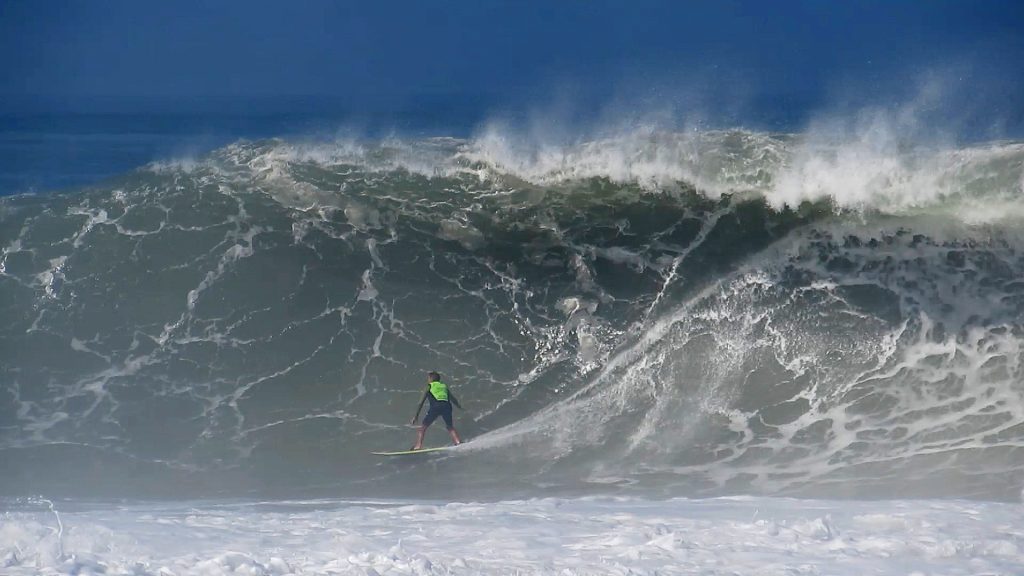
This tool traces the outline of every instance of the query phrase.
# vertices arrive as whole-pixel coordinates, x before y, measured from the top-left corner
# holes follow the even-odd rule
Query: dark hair
[[[428,378],[432,381],[439,381],[440,379],[440,374],[434,371],[430,371],[429,373],[428,371]]]

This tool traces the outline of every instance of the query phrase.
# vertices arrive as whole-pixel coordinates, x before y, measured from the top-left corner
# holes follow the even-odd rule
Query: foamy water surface
[[[50,510],[46,502],[11,506],[0,518],[0,565],[9,576],[61,574],[209,575],[245,574],[283,576],[289,574],[422,575],[516,574],[609,575],[687,574],[772,576],[811,575],[1012,575],[1024,573],[1024,510],[1020,505],[959,501],[848,502],[739,497],[702,500],[568,499],[554,498],[486,503],[441,503],[430,501],[331,501],[144,503],[109,506],[70,504],[68,511]]]

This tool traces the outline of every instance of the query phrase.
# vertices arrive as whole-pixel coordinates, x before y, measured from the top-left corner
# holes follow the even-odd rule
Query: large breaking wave
[[[1024,238],[1021,234],[1024,145],[910,146],[882,122],[866,122],[842,139],[752,132],[635,130],[570,145],[543,145],[490,130],[473,139],[306,142],[275,140],[237,143],[192,160],[154,164],[78,192],[0,199],[0,443],[2,492],[95,495],[396,494],[498,496],[628,490],[669,496],[749,493],[852,497],[929,496],[1017,499],[1024,480]],[[425,370],[444,372],[468,408],[456,421],[472,442],[453,456],[381,461],[367,452],[407,446]]]

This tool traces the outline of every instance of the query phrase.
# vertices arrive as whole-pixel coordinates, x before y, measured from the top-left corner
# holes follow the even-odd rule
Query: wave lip
[[[797,208],[803,203],[826,201],[838,209],[901,215],[935,212],[958,216],[966,223],[978,224],[1019,217],[1024,184],[1024,144],[1013,142],[982,144],[959,148],[920,144],[899,139],[883,126],[873,125],[848,134],[772,134],[738,130],[687,132],[668,132],[645,128],[575,143],[552,144],[517,137],[493,127],[468,140],[445,138],[411,141],[394,138],[376,143],[342,140],[329,143],[270,141],[260,144],[233,146],[214,154],[267,177],[288,178],[289,166],[312,165],[334,171],[346,165],[356,170],[383,173],[399,170],[430,178],[455,178],[480,183],[528,184],[540,187],[562,187],[589,181],[607,181],[616,185],[633,185],[646,192],[693,190],[710,199],[749,194],[760,196],[776,209]]]

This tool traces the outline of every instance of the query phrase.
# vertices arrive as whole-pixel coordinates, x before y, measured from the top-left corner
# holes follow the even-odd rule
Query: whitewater
[[[662,501],[590,498],[473,503],[369,501],[293,501],[108,505],[101,508],[60,513],[47,510],[50,503],[23,504],[20,512],[8,512],[0,523],[0,534],[9,547],[2,561],[6,574],[400,574],[705,574],[710,575],[1019,574],[1024,567],[1020,552],[1024,534],[1020,508],[991,503],[906,501],[857,503],[745,497]]]
[[[0,197],[0,569],[8,574],[1024,574],[1024,279],[1024,144],[1010,140],[966,144],[909,137],[905,120],[876,112],[844,125],[815,125],[801,134],[644,127],[555,142],[492,124],[470,138],[302,139],[242,140],[195,157],[156,162],[80,189]],[[383,460],[369,452],[407,448],[415,436],[409,424],[428,370],[441,371],[468,410],[454,414],[466,445],[441,453]],[[432,427],[427,445],[446,442],[442,427]]]

